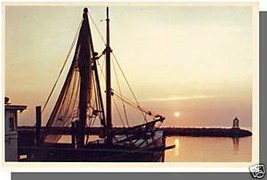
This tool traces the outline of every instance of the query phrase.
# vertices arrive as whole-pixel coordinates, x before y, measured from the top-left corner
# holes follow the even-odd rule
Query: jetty
[[[195,127],[161,127],[156,129],[161,130],[163,130],[164,134],[164,136],[181,136],[204,137],[231,137],[236,138],[243,137],[252,136],[252,132],[248,130],[242,129],[239,126],[239,120],[236,116],[233,120],[233,123],[231,128],[217,128]],[[20,139],[21,143],[25,139],[28,143],[32,137],[33,141],[35,137],[38,136],[44,131],[45,127],[41,127],[41,125],[39,121],[37,121],[39,125],[35,127],[33,126],[22,126],[18,127],[18,132]],[[60,135],[72,135],[74,129],[71,127],[51,127],[47,130],[49,134]],[[103,129],[100,127],[91,127],[89,128],[85,128],[85,135],[97,135],[101,134]],[[128,132],[134,130],[130,127],[114,127],[112,133],[115,135],[121,135]]]
[[[252,132],[251,131],[239,128],[207,128],[203,127],[199,128],[173,127],[162,127],[158,129],[160,129],[164,131],[164,135],[167,136],[181,136],[202,137],[230,137],[235,138],[251,136]],[[23,145],[27,145],[34,144],[35,136],[36,132],[36,128],[31,126],[19,126],[18,129],[19,140],[19,144]],[[50,128],[50,129],[49,133],[53,134],[66,135],[71,135],[72,133],[72,128],[70,127],[63,127],[65,128],[59,127],[60,128],[55,127],[54,128]],[[88,135],[97,135],[101,134],[101,128],[99,127],[92,127],[90,128],[86,128],[85,134]],[[114,134],[119,135],[130,130],[130,128],[128,128],[114,127]],[[41,134],[42,132],[45,127],[41,127]]]
[[[249,130],[233,128],[208,128],[202,127],[204,128],[161,128],[164,129],[165,136],[182,136],[205,137],[243,137],[250,136],[253,134]]]

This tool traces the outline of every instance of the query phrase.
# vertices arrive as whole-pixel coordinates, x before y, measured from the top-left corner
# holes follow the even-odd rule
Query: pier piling
[[[41,106],[36,106],[36,128],[35,135],[36,141],[36,145],[40,145],[41,141]]]

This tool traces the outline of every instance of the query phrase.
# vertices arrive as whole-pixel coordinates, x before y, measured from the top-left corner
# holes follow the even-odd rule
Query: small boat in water
[[[109,10],[107,7],[106,30],[106,38],[105,47],[101,55],[95,52],[88,15],[88,8],[83,9],[83,19],[79,31],[74,56],[64,84],[44,130],[40,136],[40,129],[36,131],[40,138],[37,141],[36,145],[32,148],[32,152],[27,161],[65,162],[160,162],[164,161],[164,151],[173,148],[173,146],[166,147],[164,135],[163,131],[157,129],[157,125],[163,122],[165,118],[162,116],[145,109],[140,106],[137,100],[133,102],[121,94],[120,90],[117,92],[111,85],[111,59],[112,51],[110,45],[110,27]],[[113,96],[121,100],[124,108],[126,103],[142,113],[144,120],[141,124],[130,127],[126,127],[124,122],[122,132],[117,132],[113,129],[112,102]],[[61,135],[51,133],[51,129],[58,127],[71,127],[72,131],[72,140],[68,143],[59,142]],[[102,92],[99,74],[99,62],[102,56],[105,57],[105,91]],[[101,126],[101,132],[98,139],[92,138],[86,134],[86,130],[93,126],[97,120]],[[126,121],[128,121],[126,113],[125,114]],[[116,103],[114,107],[118,108]]]

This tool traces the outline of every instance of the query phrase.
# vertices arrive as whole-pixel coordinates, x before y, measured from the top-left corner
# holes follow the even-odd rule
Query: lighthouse
[[[233,121],[233,125],[232,128],[235,129],[239,129],[239,120],[236,116]]]

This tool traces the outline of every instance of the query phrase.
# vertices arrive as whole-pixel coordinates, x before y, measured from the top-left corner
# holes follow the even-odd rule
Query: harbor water
[[[165,162],[250,162],[252,157],[252,137],[235,138],[223,137],[201,137],[179,136],[171,136],[166,138],[166,145],[171,145],[175,144],[176,147],[173,149],[165,151]],[[63,136],[60,141],[63,142],[70,142],[70,136]],[[91,136],[89,137],[95,139],[97,137]]]
[[[167,145],[175,144],[177,146],[173,149],[169,150],[165,152],[165,162],[247,162],[251,161],[252,155],[252,137],[235,138],[221,137],[200,137],[178,136],[174,136],[170,137],[167,137],[166,142]]]

